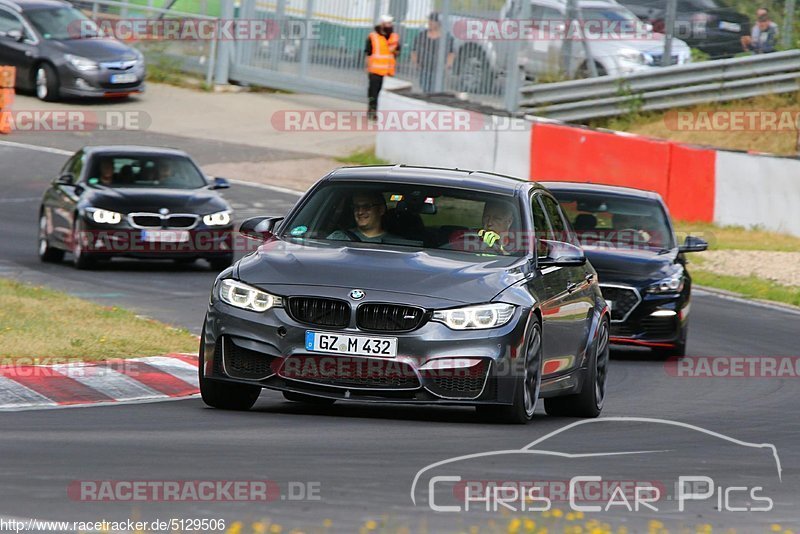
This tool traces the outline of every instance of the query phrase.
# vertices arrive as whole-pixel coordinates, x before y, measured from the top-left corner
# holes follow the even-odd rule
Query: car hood
[[[141,211],[148,212],[157,212],[164,207],[173,213],[184,212],[203,214],[229,209],[228,205],[217,193],[204,189],[194,189],[190,190],[180,189],[124,188],[88,188],[83,196],[87,206],[93,206],[125,213]]]
[[[660,33],[653,33],[649,39],[616,39],[604,41],[602,40],[596,40],[591,43],[592,51],[597,55],[601,55],[600,50],[604,53],[617,55],[620,50],[624,48],[659,56],[663,54],[664,40],[665,36]],[[672,51],[673,54],[686,54],[690,53],[690,49],[686,42],[677,38],[673,38]]]
[[[62,52],[87,58],[96,61],[128,61],[137,59],[137,55],[132,48],[115,39],[107,38],[90,38],[88,39],[73,39],[50,41],[51,44]]]
[[[598,273],[600,283],[609,282],[619,282],[637,285],[657,281],[671,275],[677,256],[677,248],[659,255],[657,251],[626,249],[615,249],[586,246],[584,250],[587,258]]]
[[[378,249],[365,246],[320,242],[296,244],[276,239],[263,245],[257,252],[242,259],[235,275],[244,282],[265,288],[288,285],[321,286],[380,291],[432,297],[459,303],[477,303],[486,302],[511,285],[522,279],[524,259],[517,257],[493,256],[481,257],[461,252],[437,250],[404,250],[400,247]]]

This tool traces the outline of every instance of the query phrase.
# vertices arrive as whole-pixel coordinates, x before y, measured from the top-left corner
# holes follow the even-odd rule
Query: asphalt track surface
[[[331,519],[334,531],[354,531],[370,519],[416,530],[464,530],[471,526],[505,525],[510,517],[496,512],[434,513],[423,493],[415,506],[410,494],[416,473],[430,464],[457,456],[499,450],[514,450],[578,420],[549,417],[539,408],[534,423],[524,427],[480,423],[470,409],[338,404],[331,408],[308,407],[284,401],[278,393],[265,391],[252,412],[230,413],[205,408],[200,399],[148,404],[0,413],[0,515],[70,521],[189,518],[219,518],[249,522],[268,519],[288,527],[314,528]],[[483,480],[513,479],[563,481],[574,475],[601,475],[604,479],[661,481],[666,488],[682,474],[706,474],[723,486],[762,486],[775,505],[770,512],[719,511],[716,498],[694,504],[681,513],[673,500],[658,503],[659,511],[628,512],[624,507],[586,516],[641,531],[650,519],[659,519],[671,528],[709,523],[743,532],[768,530],[773,523],[796,529],[800,523],[800,445],[800,398],[797,378],[696,378],[671,376],[664,364],[644,351],[615,351],[611,364],[604,422],[578,426],[546,441],[539,448],[579,455],[515,456],[503,460],[477,459],[462,472]],[[0,144],[0,275],[46,285],[105,304],[119,305],[198,332],[214,275],[201,264],[183,269],[170,263],[117,261],[103,271],[80,272],[67,265],[42,265],[35,254],[37,208],[41,193],[67,158],[57,150],[72,150],[97,138],[46,134],[0,139],[57,148],[50,152]],[[688,351],[691,356],[796,356],[800,315],[695,292]],[[78,480],[266,480],[275,481],[283,497],[271,502],[81,502],[68,497],[67,486]],[[257,161],[279,156],[260,149],[148,134],[148,138],[127,138],[124,142],[155,143],[189,149],[202,163],[236,159]],[[237,209],[237,217],[285,213],[296,199],[293,195],[239,184],[224,193]],[[778,480],[776,464],[766,448],[750,447],[688,428],[650,421],[631,422],[608,419],[625,416],[682,422],[747,443],[775,445],[782,470]],[[288,500],[290,483],[310,483],[319,490],[319,499]],[[591,454],[648,450],[657,454],[597,456]],[[553,520],[533,516],[541,525]],[[744,507],[761,506],[750,498]],[[566,512],[569,503],[553,503]],[[458,475],[460,467],[446,473]]]

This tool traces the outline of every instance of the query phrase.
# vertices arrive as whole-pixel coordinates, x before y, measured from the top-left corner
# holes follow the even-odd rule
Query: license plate
[[[180,243],[189,241],[190,237],[188,231],[158,230],[142,230],[142,240],[146,242],[173,243]]]
[[[305,349],[312,352],[337,353],[353,355],[394,358],[397,353],[397,338],[369,337],[306,331],[305,340]]]
[[[134,83],[138,80],[137,75],[133,73],[123,73],[121,74],[112,74],[110,80],[112,84]]]
[[[609,311],[613,310],[614,306],[614,301],[608,300],[606,300],[607,306],[608,304]]]
[[[738,23],[729,22],[725,21],[719,21],[719,29],[724,31],[735,32],[737,33],[741,31],[741,25]]]

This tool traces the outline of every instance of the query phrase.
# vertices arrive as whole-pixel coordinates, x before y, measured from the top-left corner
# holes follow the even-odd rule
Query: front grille
[[[663,54],[651,54],[653,61],[652,65],[657,66],[661,66],[662,62]],[[671,60],[670,65],[677,65],[679,60],[679,55],[671,55]]]
[[[194,216],[175,215],[167,217],[167,226],[170,228],[189,228],[193,226],[197,223],[198,217]]]
[[[422,376],[426,379],[426,388],[435,394],[442,397],[472,399],[480,395],[486,382],[486,376],[489,370],[489,365],[482,361],[479,365],[464,369],[440,369],[424,372]]]
[[[361,330],[395,332],[408,331],[413,330],[420,326],[425,317],[425,310],[416,307],[388,304],[378,304],[368,303],[359,306],[357,312],[357,325]]]
[[[602,295],[604,299],[613,302],[611,313],[611,319],[615,321],[623,320],[631,310],[637,306],[640,301],[638,294],[633,289],[620,287],[606,286],[601,286]]]
[[[294,355],[286,359],[280,371],[280,376],[288,380],[296,380],[326,386],[359,389],[389,389],[393,390],[410,389],[419,389],[420,382],[411,365],[394,360],[388,360],[342,356],[304,355]]]
[[[218,338],[216,342],[214,347],[213,364],[213,372],[212,370],[214,376],[225,376],[222,367],[222,338]]]
[[[610,335],[617,337],[631,337],[635,335],[636,331],[632,326],[622,323],[624,324],[612,324],[610,330]]]
[[[290,297],[288,310],[293,319],[299,322],[314,325],[341,328],[348,326],[350,317],[350,307],[348,303],[340,300],[314,297]]]
[[[224,371],[229,377],[255,380],[262,380],[274,374],[273,365],[274,358],[265,354],[240,347],[234,344],[227,336],[223,338],[224,348],[223,354],[224,362]]]
[[[157,215],[137,215],[132,217],[132,221],[135,225],[144,227],[161,228],[162,224],[161,217]]]
[[[650,316],[642,319],[641,324],[645,337],[655,339],[662,339],[674,337],[676,330],[676,326],[675,317],[656,317]]]

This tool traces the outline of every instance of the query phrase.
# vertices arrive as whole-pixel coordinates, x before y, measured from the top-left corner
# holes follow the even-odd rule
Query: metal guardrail
[[[521,90],[520,111],[528,114],[566,121],[574,121],[623,115],[634,109],[644,111],[659,110],[710,102],[740,99],[766,94],[800,91],[800,49],[777,53],[659,68],[621,77],[601,77],[582,80],[525,86]]]

